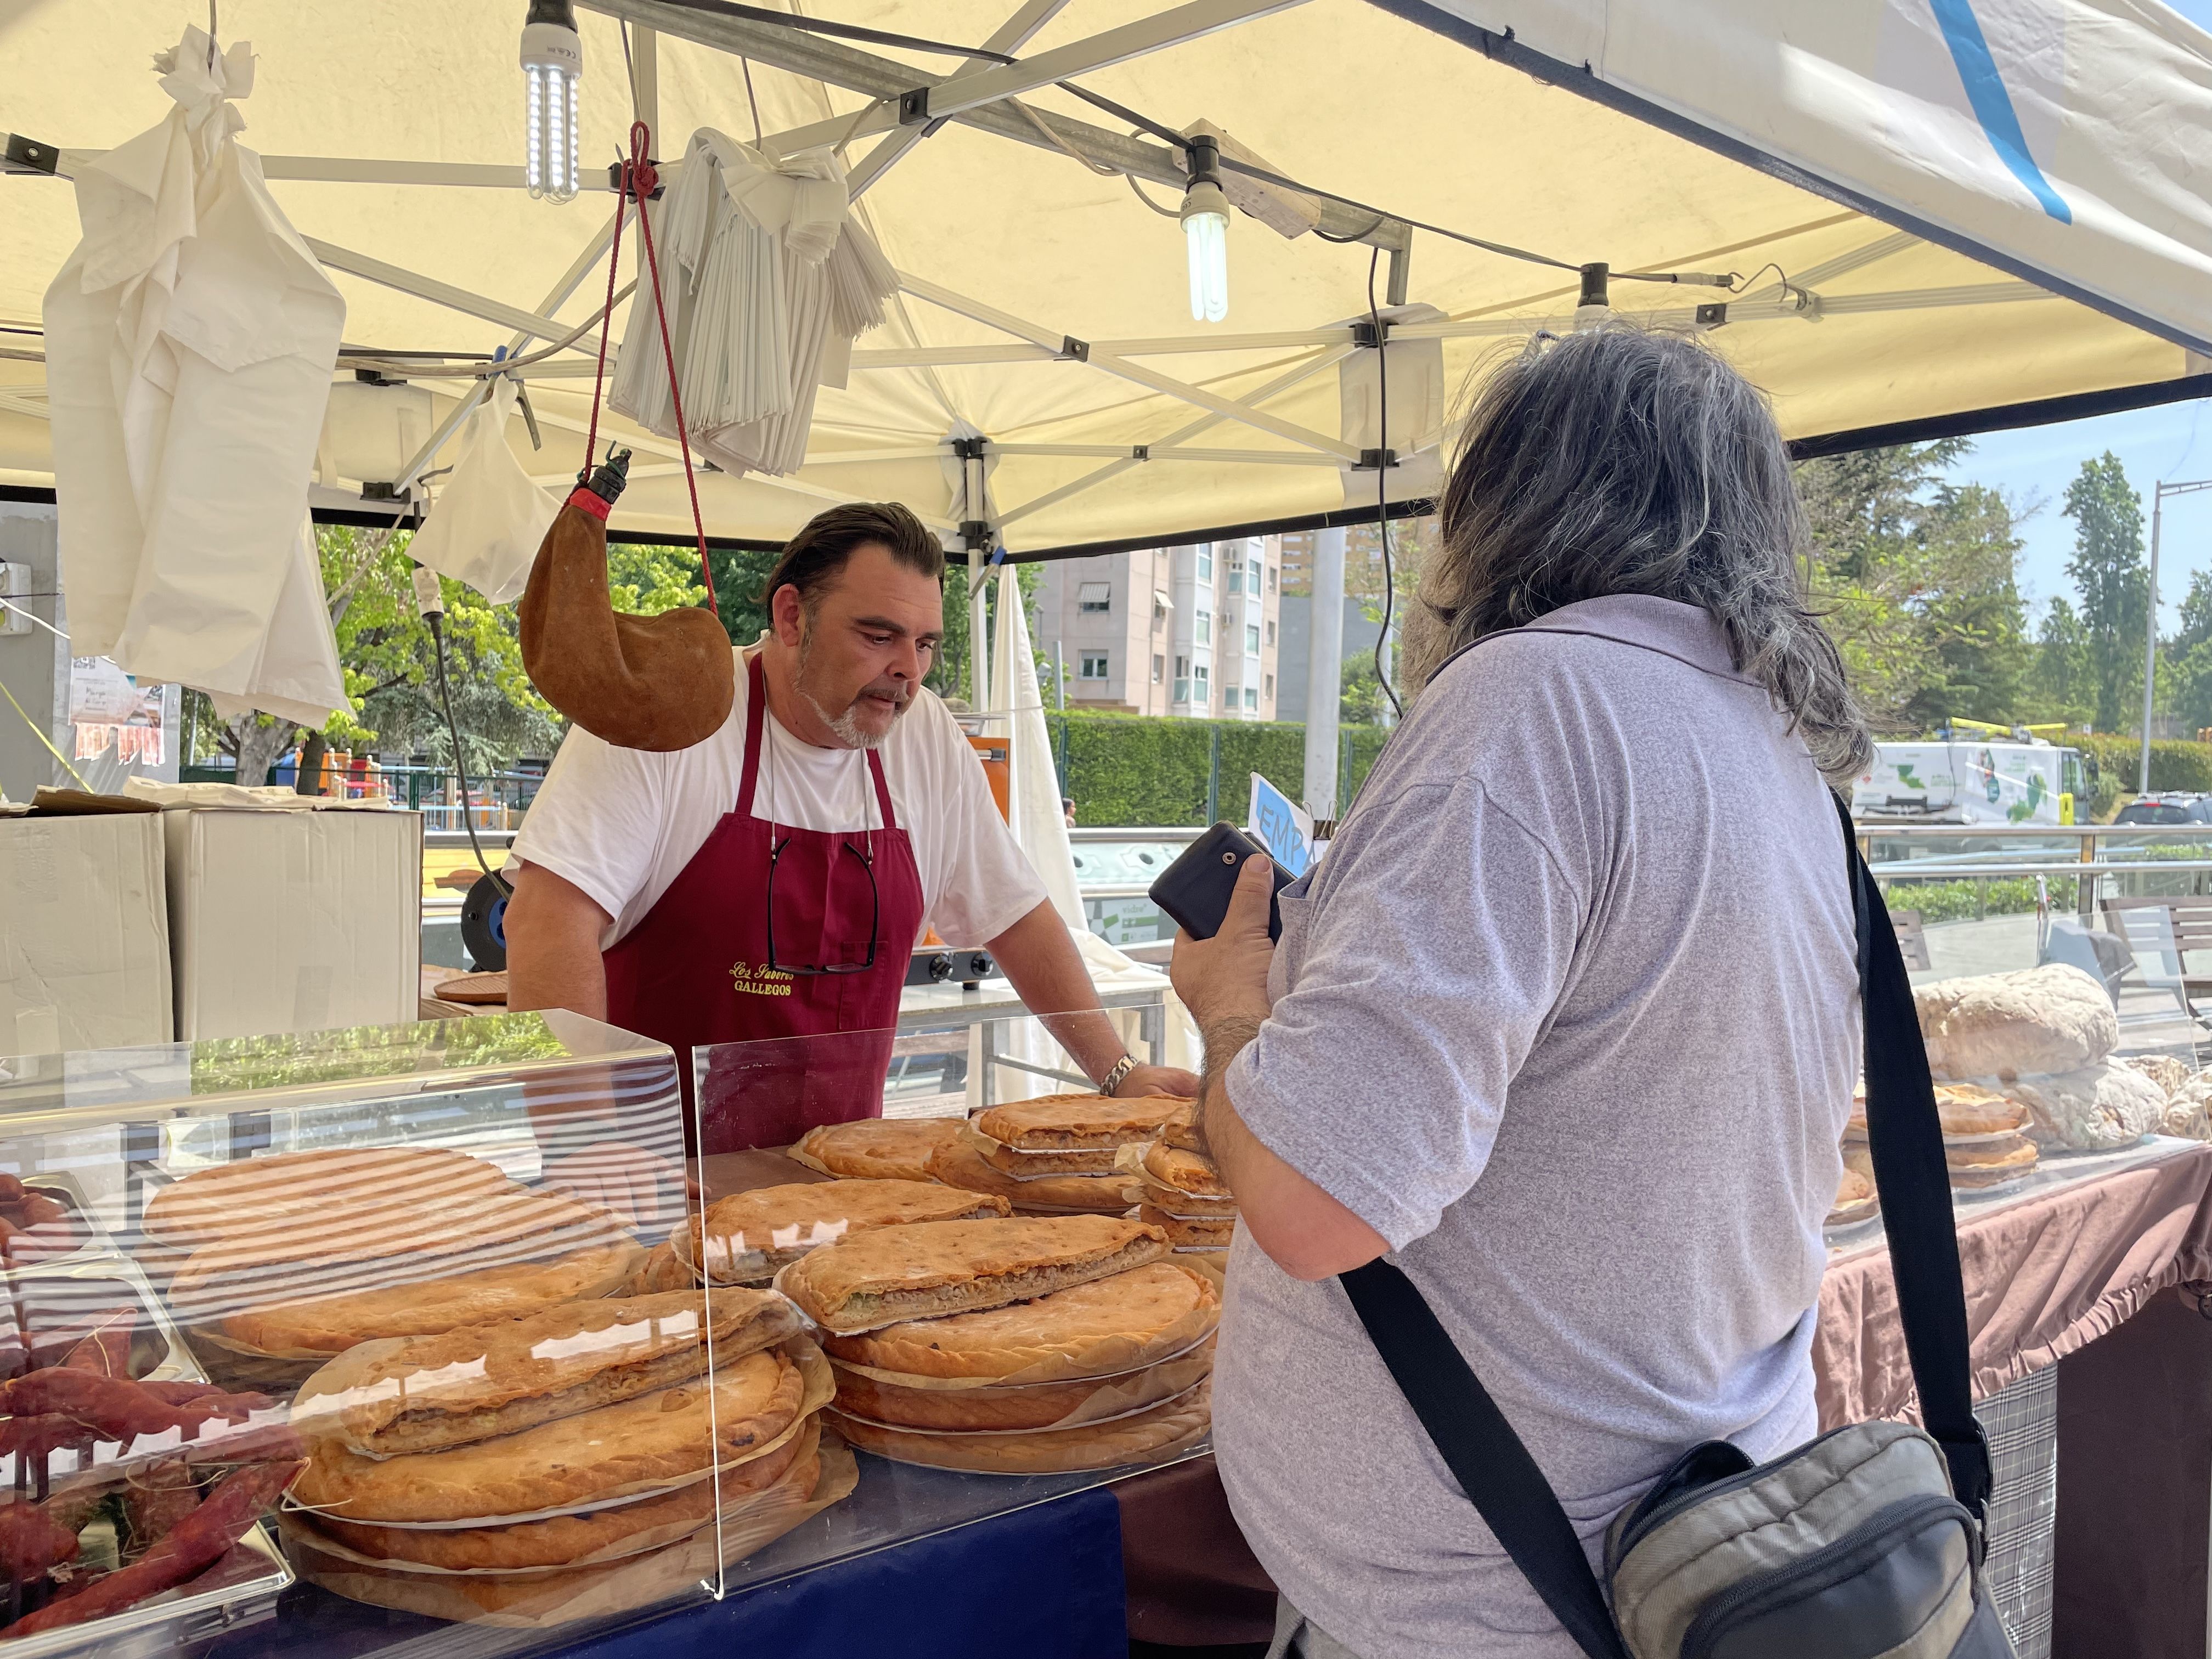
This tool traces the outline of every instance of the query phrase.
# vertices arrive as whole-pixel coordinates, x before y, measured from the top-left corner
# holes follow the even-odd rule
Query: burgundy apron
[[[699,1100],[698,1156],[792,1143],[811,1127],[878,1115],[909,957],[926,908],[908,833],[898,827],[878,751],[865,750],[881,827],[840,833],[789,828],[755,816],[766,707],[763,666],[757,654],[749,665],[745,755],[736,803],[640,924],[603,955],[609,1022],[676,1048],[687,1106],[693,1099],[693,1051],[714,1044],[764,1044],[711,1057]],[[794,966],[857,965],[869,957],[872,932],[874,964],[862,971],[816,974],[787,972]],[[769,969],[771,868],[775,969]]]

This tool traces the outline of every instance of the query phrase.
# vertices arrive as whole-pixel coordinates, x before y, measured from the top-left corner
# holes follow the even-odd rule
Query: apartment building
[[[1048,664],[1064,665],[1066,706],[1164,716],[1266,720],[1276,719],[1281,574],[1278,538],[1243,538],[1048,562],[1037,594],[1036,645]]]

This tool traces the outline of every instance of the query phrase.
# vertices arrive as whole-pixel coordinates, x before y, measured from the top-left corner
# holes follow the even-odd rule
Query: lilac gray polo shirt
[[[1261,1140],[1384,1235],[1594,1545],[1608,1519],[1693,1442],[1725,1437],[1762,1461],[1811,1436],[1816,1426],[1809,1346],[1860,1032],[1843,837],[1824,781],[1761,688],[1734,672],[1720,628],[1702,609],[1641,595],[1573,605],[1462,654],[1420,698],[1382,757],[1321,869],[1284,894],[1272,1016],[1226,1074],[1234,1106]],[[1214,1395],[1218,1462],[1237,1519],[1283,1592],[1313,1621],[1365,1659],[1572,1659],[1577,1652],[1459,1492],[1333,1281],[1307,1285],[1279,1270],[1238,1231]]]

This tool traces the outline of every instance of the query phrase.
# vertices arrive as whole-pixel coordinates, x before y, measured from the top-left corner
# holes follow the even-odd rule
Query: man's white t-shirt
[[[684,750],[653,752],[616,747],[577,726],[570,730],[513,844],[515,860],[549,869],[580,888],[615,919],[600,940],[607,949],[645,918],[738,800],[744,769],[750,651],[740,651],[736,664],[737,694],[728,719],[714,736]],[[1001,818],[978,757],[940,699],[922,689],[879,748],[897,825],[909,834],[926,902],[924,922],[955,947],[982,946],[1046,899],[1046,890]],[[769,711],[764,719],[758,793],[750,811],[784,826],[821,831],[855,830],[878,825],[881,817],[865,751],[817,747],[790,735]]]

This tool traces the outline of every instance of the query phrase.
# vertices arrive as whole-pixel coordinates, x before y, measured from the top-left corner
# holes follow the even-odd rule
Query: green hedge
[[[2070,737],[2064,740],[2097,761],[2098,776],[2092,791],[2094,806],[2091,817],[2105,821],[2123,800],[2134,795],[2141,773],[2139,738],[2119,734]],[[2212,792],[2212,744],[2185,739],[2154,739],[2151,745],[2150,786],[2152,791]]]
[[[2033,878],[1941,880],[1902,880],[1884,878],[1877,866],[1877,878],[1882,880],[1886,902],[1892,912],[1917,911],[1923,925],[2034,911],[2037,904],[2036,884]],[[2045,878],[2053,914],[2071,914],[2075,903],[2075,883],[2073,878],[2056,877]]]
[[[1249,791],[1249,774],[1259,772],[1289,793],[1297,793],[1304,779],[1304,729],[1303,724],[1245,722],[1070,713],[1047,716],[1062,794],[1076,801],[1078,823],[1086,827],[1202,825],[1221,817],[1241,822]],[[1364,781],[1389,733],[1376,727],[1354,727],[1340,733],[1340,807]]]

